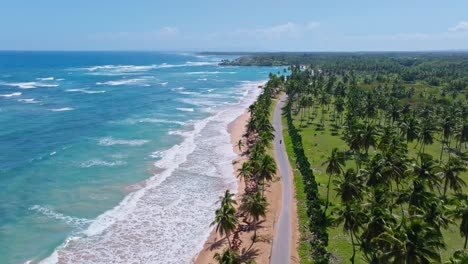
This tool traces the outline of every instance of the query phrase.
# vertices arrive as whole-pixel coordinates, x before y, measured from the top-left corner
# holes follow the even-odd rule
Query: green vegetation
[[[227,264],[230,263],[254,263],[250,258],[256,254],[251,254],[250,249],[257,239],[257,226],[260,220],[266,217],[268,203],[264,195],[265,185],[274,179],[277,167],[273,158],[268,152],[274,137],[274,130],[270,120],[272,97],[277,93],[276,88],[280,86],[281,80],[272,75],[271,80],[267,82],[263,92],[258,98],[256,102],[249,107],[249,111],[251,116],[247,124],[246,129],[245,142],[241,140],[235,145],[249,157],[248,161],[244,162],[237,172],[239,177],[245,182],[245,190],[240,207],[236,210],[235,206],[236,202],[232,199],[233,195],[227,190],[224,196],[220,197],[220,206],[216,213],[215,219],[211,225],[216,225],[216,231],[222,235],[226,235],[229,247],[221,254],[215,254],[215,260],[219,263]],[[240,239],[239,233],[253,228],[254,232],[249,250],[240,254],[239,250],[242,243]],[[234,234],[231,242],[229,235]],[[243,221],[238,220],[243,217]]]
[[[429,54],[369,54],[359,55],[321,54],[312,66],[292,68],[283,85],[290,99],[285,111],[289,135],[284,141],[299,173],[295,174],[296,192],[303,191],[303,195],[297,194],[301,237],[299,252],[301,263],[351,262],[357,263],[463,263],[467,257],[468,223],[467,167],[468,115],[467,93],[468,83],[468,54],[451,55],[447,53]]]
[[[282,119],[283,127],[284,142],[290,163],[294,173],[294,179],[295,191],[296,203],[299,227],[299,238],[298,253],[301,264],[306,264],[313,263],[311,257],[311,245],[309,242],[311,237],[312,237],[308,227],[309,225],[309,218],[307,214],[307,197],[304,190],[304,182],[301,173],[297,169],[295,161],[296,159],[293,148],[291,138],[288,133],[288,126],[287,119],[284,114]]]

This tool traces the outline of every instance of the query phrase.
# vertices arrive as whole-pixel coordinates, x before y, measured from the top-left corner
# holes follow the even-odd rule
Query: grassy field
[[[300,115],[294,116],[294,122],[296,127],[301,129],[304,149],[309,160],[313,167],[315,177],[319,187],[320,194],[323,199],[326,197],[326,185],[329,177],[325,174],[326,165],[322,165],[326,158],[335,147],[343,151],[348,148],[346,144],[342,139],[342,131],[336,136],[332,136],[331,126],[334,122],[327,113],[325,116],[325,130],[316,130],[317,124],[320,120],[320,115],[313,120],[305,121],[302,122],[303,127],[300,127]],[[332,262],[337,263],[343,263],[347,262],[352,253],[352,248],[350,238],[347,234],[342,231],[342,226],[329,228],[329,243],[328,250],[333,255]],[[444,238],[448,249],[442,252],[443,260],[448,260],[455,250],[461,248],[464,240],[460,236],[457,225],[451,225],[449,230],[444,231]],[[425,146],[426,153],[433,155],[437,159],[440,154],[441,142],[437,141],[433,145]],[[295,183],[299,198],[303,189],[301,175],[296,175]],[[330,201],[333,206],[339,206],[339,199],[336,195],[336,193],[333,189],[330,193]],[[416,156],[418,148],[414,148],[416,143],[411,143],[408,148],[412,157]],[[293,155],[290,140],[285,139],[288,149],[288,155]],[[306,223],[308,217],[303,210],[301,218],[302,224]],[[351,161],[346,164],[346,168],[355,167],[354,162]],[[304,210],[302,200],[298,199],[298,208]],[[308,249],[305,245],[300,249],[305,252],[300,254],[305,256]],[[468,183],[468,175],[465,173],[462,178]],[[359,250],[356,259],[360,263]],[[306,235],[306,230],[301,230],[301,234]],[[373,151],[372,147],[369,152],[371,155]],[[286,120],[282,121],[286,126]],[[287,135],[287,129],[283,132]],[[436,138],[441,138],[437,135]]]

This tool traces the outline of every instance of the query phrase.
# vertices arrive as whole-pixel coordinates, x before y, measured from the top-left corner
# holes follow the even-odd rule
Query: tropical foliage
[[[298,60],[304,66],[292,66],[285,77],[284,90],[289,97],[285,113],[297,168],[301,173],[306,196],[309,220],[309,229],[312,234],[310,256],[314,263],[344,261],[333,246],[344,242],[330,237],[328,233],[340,228],[347,237],[352,250],[346,257],[353,263],[440,263],[449,259],[448,255],[460,249],[451,259],[455,262],[464,257],[468,236],[468,208],[466,182],[468,129],[468,55],[455,56],[444,54],[382,54],[346,55],[340,54],[309,56],[301,61],[295,53],[293,60]],[[448,248],[447,237],[451,240],[457,239],[453,229],[458,229],[459,244]],[[308,144],[319,137],[328,141]],[[329,149],[326,153],[320,148],[313,147],[325,145]],[[327,175],[318,181],[316,175]],[[304,60],[313,65],[305,66]],[[311,157],[315,163],[308,162]]]
[[[274,158],[268,154],[268,150],[271,146],[274,136],[274,130],[270,120],[270,107],[272,99],[281,85],[283,80],[274,75],[270,75],[270,79],[266,84],[256,102],[249,107],[250,118],[246,126],[246,133],[243,140],[239,140],[236,145],[238,149],[248,156],[248,160],[242,163],[240,168],[237,171],[237,176],[243,180],[245,184],[245,191],[242,198],[242,204],[237,206],[232,194],[227,190],[224,195],[220,197],[220,205],[217,211],[212,225],[216,225],[216,231],[225,236],[229,246],[222,254],[217,253],[214,259],[219,263],[228,264],[241,263],[242,256],[240,256],[239,249],[242,243],[239,234],[247,229],[242,223],[249,223],[247,230],[253,229],[254,233],[251,240],[252,242],[249,248],[257,241],[257,234],[258,224],[267,214],[268,203],[264,195],[267,185],[275,178],[277,168]],[[255,263],[250,260],[246,259],[247,263]],[[243,217],[243,221],[238,220]],[[233,238],[230,239],[231,234]]]

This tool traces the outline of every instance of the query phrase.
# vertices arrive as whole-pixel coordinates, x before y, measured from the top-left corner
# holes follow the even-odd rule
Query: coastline
[[[269,204],[266,217],[264,220],[260,222],[257,231],[257,242],[251,246],[251,238],[253,235],[253,230],[246,232],[240,232],[239,236],[242,241],[240,248],[241,255],[246,253],[252,257],[258,263],[269,263],[272,247],[272,242],[276,232],[275,225],[279,216],[281,208],[281,182],[279,176],[267,186],[265,194],[267,200]],[[250,117],[249,111],[244,110],[244,112],[232,122],[228,126],[228,131],[230,134],[233,151],[238,155],[232,162],[234,169],[235,176],[242,163],[248,159],[246,155],[245,157],[236,145],[240,138],[241,140],[246,131],[245,127]],[[202,249],[194,259],[193,263],[199,264],[216,263],[213,258],[216,253],[220,253],[227,248],[227,243],[222,235],[221,237],[213,227],[209,237],[205,242]],[[245,186],[244,181],[236,177],[237,185],[237,192],[235,196],[238,205],[241,205],[241,200],[244,194],[244,190]],[[241,217],[239,222],[242,223],[245,218]]]

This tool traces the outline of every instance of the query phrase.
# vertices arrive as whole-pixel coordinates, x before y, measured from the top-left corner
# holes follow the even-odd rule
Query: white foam
[[[187,112],[192,112],[195,110],[192,108],[176,108],[177,110]]]
[[[64,91],[69,92],[79,92],[89,94],[93,94],[103,93],[107,92],[104,90],[100,90],[94,91],[86,89],[82,88],[84,89],[68,89]]]
[[[7,86],[17,87],[23,89],[33,89],[39,87],[57,87],[60,85],[56,84],[46,84],[39,82],[18,82],[16,83],[0,83],[1,84]]]
[[[29,210],[38,212],[39,213],[51,219],[54,219],[76,228],[82,228],[91,223],[91,220],[83,218],[79,218],[66,215],[63,214],[55,211],[52,208],[38,205],[35,205],[31,207],[30,206]]]
[[[74,108],[69,107],[65,107],[63,108],[49,109],[51,111],[55,112],[70,111],[74,110]]]
[[[135,140],[130,140],[116,139],[111,137],[108,137],[100,139],[98,144],[102,146],[122,145],[135,146],[141,146],[151,141],[149,140],[141,140],[143,139]]]
[[[219,63],[217,62],[195,62],[187,61],[186,64],[188,66],[203,66],[216,65]]]
[[[202,81],[206,81],[209,79],[205,78],[199,78],[197,80]]]
[[[100,85],[117,86],[123,85],[140,84],[141,84],[142,81],[145,81],[145,79],[140,78],[136,78],[134,79],[127,79],[111,81],[103,82],[98,82],[95,84]]]
[[[150,157],[154,158],[158,158],[158,159],[163,157],[164,153],[164,151],[155,151],[151,153],[150,156]]]
[[[20,92],[13,92],[15,93],[7,94],[0,94],[0,97],[10,97],[17,96],[21,96],[22,93]]]
[[[39,103],[39,101],[37,101],[33,98],[28,98],[26,99],[18,99],[18,102],[21,102],[31,104]]]
[[[84,237],[74,241],[73,245],[58,248],[47,261],[66,263],[163,263],[171,264],[191,262],[193,258],[201,249],[211,230],[210,225],[219,195],[227,188],[235,192],[236,182],[231,160],[235,157],[227,130],[228,124],[238,116],[253,102],[260,91],[259,89],[251,89],[249,95],[242,99],[237,105],[229,106],[216,114],[195,123],[193,131],[188,131],[182,142],[161,153],[155,154],[162,157],[154,165],[165,170],[150,178],[143,187],[129,194],[119,205],[99,216],[87,229]]]
[[[238,72],[231,72],[215,71],[200,71],[196,72],[187,72],[184,74],[193,75],[201,75],[218,74],[235,74]]]
[[[166,82],[159,83],[163,86],[165,86],[169,83],[167,82]]]
[[[45,77],[43,78],[36,78],[36,80],[45,81],[53,81],[54,79],[54,77]]]
[[[92,160],[91,160],[84,162],[81,163],[80,167],[85,168],[87,168],[95,166],[103,166],[108,167],[121,166],[126,164],[126,162],[124,161],[119,161],[121,160],[111,162],[105,161],[98,159],[94,159]]]
[[[175,87],[177,88],[172,88],[171,90],[180,94],[189,95],[201,95],[201,93],[192,91],[185,91],[187,90],[183,87]]]
[[[74,70],[83,70],[93,74],[100,75],[120,75],[132,73],[139,73],[149,71],[149,70],[160,69],[179,67],[203,66],[212,65],[216,65],[218,62],[193,62],[189,61],[183,64],[166,64],[168,63],[145,65],[103,65],[71,69]]]
[[[184,126],[190,123],[191,122],[186,122],[171,120],[162,119],[154,118],[141,118],[139,119],[128,119],[123,121],[123,122],[128,124],[145,123],[154,123],[173,124],[177,124],[183,126]]]

